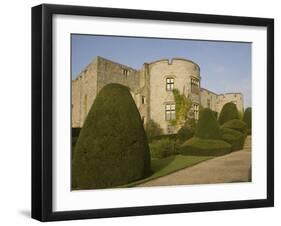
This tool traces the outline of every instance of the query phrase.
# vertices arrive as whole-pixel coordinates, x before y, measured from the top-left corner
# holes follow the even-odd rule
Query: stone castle
[[[200,86],[200,67],[195,63],[189,60],[180,58],[174,58],[170,61],[167,59],[163,59],[149,63],[144,63],[141,69],[137,70],[132,68],[109,60],[101,57],[97,57],[81,72],[75,80],[72,80],[72,127],[82,127],[85,119],[93,103],[98,92],[106,85],[110,83],[118,83],[129,87],[131,93],[139,110],[141,116],[145,124],[150,119],[159,124],[165,133],[175,133],[178,128],[174,128],[170,123],[176,116],[176,109],[174,97],[172,90],[177,88],[180,93],[185,95],[191,98],[192,104],[191,110],[195,119],[199,118],[199,106],[207,107],[214,111],[219,113],[225,103],[230,102],[235,103],[239,111],[243,111],[243,95],[240,93],[233,93],[217,94]]]

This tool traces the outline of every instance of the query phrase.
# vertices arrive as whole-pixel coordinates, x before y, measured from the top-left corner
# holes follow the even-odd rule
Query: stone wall
[[[165,133],[176,132],[178,128],[172,128],[170,121],[166,121],[166,104],[175,104],[174,96],[172,91],[166,89],[166,78],[174,78],[174,89],[178,89],[180,93],[190,97],[193,103],[193,109],[195,104],[199,110],[199,105],[209,108],[219,113],[224,104],[228,102],[235,102],[239,111],[243,111],[243,95],[239,93],[218,94],[200,87],[200,67],[195,63],[185,59],[175,58],[170,61],[166,59],[159,60],[151,63],[145,63],[140,70],[136,70],[127,66],[105,59],[101,57],[96,57],[79,75],[76,79],[72,81],[72,127],[82,127],[86,117],[94,101],[98,92],[106,85],[110,83],[118,83],[129,87],[131,94],[134,99],[144,123],[151,119],[160,125]],[[198,82],[198,87],[191,86],[194,81]]]
[[[217,108],[218,112],[220,112],[224,104],[231,102],[235,103],[239,112],[244,112],[244,104],[243,95],[240,93],[225,93],[227,94],[222,94],[218,95],[218,103]]]
[[[205,108],[209,108],[214,111],[218,112],[217,103],[218,105],[218,95],[216,94],[215,93],[203,88],[201,88],[200,97],[200,102],[201,106]]]
[[[76,79],[72,81],[72,127],[82,127],[86,117],[91,107],[98,92],[106,85],[110,83],[118,83],[129,87],[131,92],[135,98],[142,98],[137,96],[133,94],[139,89],[140,77],[138,71],[131,68],[100,57],[98,57],[88,65],[84,71],[80,73]]]
[[[243,95],[240,93],[231,93],[221,94],[217,94],[213,92],[203,88],[201,88],[200,101],[202,107],[207,108],[207,107],[219,113],[224,105],[225,104],[229,102],[232,102],[236,104],[238,111],[243,112],[244,110],[243,99]]]
[[[78,77],[74,80],[72,82],[72,127],[82,127],[84,121],[93,103],[97,93],[97,66],[98,62],[96,58],[95,60],[90,63],[83,72],[80,73]]]
[[[192,76],[200,79],[200,70],[198,66],[194,63],[190,61],[182,59],[176,58],[170,62],[166,59],[160,60],[149,64],[150,88],[150,118],[160,125],[163,130],[167,133],[172,130],[176,130],[178,128],[171,128],[170,122],[166,120],[165,115],[165,108],[166,104],[175,103],[174,100],[173,91],[166,91],[166,78],[174,78],[174,88],[179,90],[179,91],[187,96],[191,93],[190,88],[191,87],[190,80]],[[193,99],[199,102],[199,92],[198,95],[194,95]]]

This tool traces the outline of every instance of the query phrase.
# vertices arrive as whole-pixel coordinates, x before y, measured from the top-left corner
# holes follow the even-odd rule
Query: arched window
[[[172,91],[174,88],[174,78],[166,78],[166,90],[168,91]]]

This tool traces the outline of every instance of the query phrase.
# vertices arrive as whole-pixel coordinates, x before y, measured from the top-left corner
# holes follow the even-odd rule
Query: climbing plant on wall
[[[173,92],[173,94],[176,106],[176,119],[175,119],[171,121],[171,125],[176,126],[183,125],[185,121],[186,121],[188,117],[188,113],[191,108],[192,104],[191,99],[183,94],[180,93],[178,89],[174,89]]]

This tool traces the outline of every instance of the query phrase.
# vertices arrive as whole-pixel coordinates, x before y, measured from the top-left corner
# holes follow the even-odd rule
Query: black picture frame
[[[75,6],[57,5],[43,4],[32,8],[32,218],[43,221],[71,220],[75,219],[98,218],[130,216],[140,215],[161,214],[202,211],[240,209],[246,208],[269,207],[274,206],[274,19],[230,16],[214,15],[208,15],[184,13],[139,10],[110,8],[106,8]],[[53,107],[52,96],[52,19],[55,14],[119,18],[174,21],[234,25],[260,26],[267,28],[267,140],[267,198],[265,199],[201,203],[189,204],[172,204],[168,205],[101,209],[83,210],[79,211],[75,210],[71,211],[55,212],[52,209],[52,128],[52,113]]]

